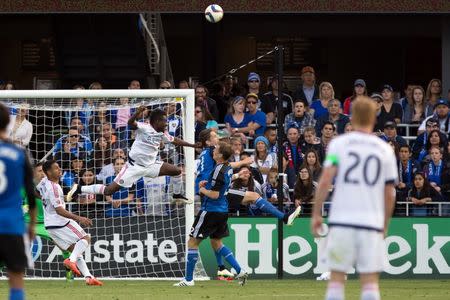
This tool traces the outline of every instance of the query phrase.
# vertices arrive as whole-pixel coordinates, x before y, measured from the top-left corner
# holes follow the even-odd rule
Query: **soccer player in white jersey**
[[[383,270],[386,257],[384,239],[394,207],[395,197],[395,184],[398,179],[395,155],[391,147],[372,133],[376,118],[376,110],[375,103],[368,97],[359,97],[352,103],[352,124],[355,131],[336,137],[330,143],[315,198],[311,226],[312,232],[318,237],[322,226],[321,208],[324,201],[328,196],[329,190],[334,178],[335,185],[328,222],[330,229],[327,244],[327,260],[331,273],[325,299],[330,300],[339,300],[344,299],[344,285],[346,272],[354,265],[359,274],[362,288],[361,295],[361,300],[380,300],[379,284],[379,273]]]
[[[181,168],[165,162],[158,160],[158,153],[160,148],[163,143],[171,143],[177,146],[196,147],[196,145],[186,142],[170,135],[166,132],[167,120],[164,110],[156,109],[152,111],[149,118],[150,124],[135,121],[141,118],[147,107],[142,106],[137,109],[135,114],[129,119],[128,124],[129,127],[136,130],[136,136],[128,156],[128,160],[126,164],[111,184],[106,186],[101,184],[89,185],[81,187],[77,184],[74,185],[67,196],[69,202],[80,193],[95,194],[112,195],[122,187],[129,188],[139,179],[143,177],[148,177],[153,178],[161,176],[172,176],[174,180],[174,191],[173,200],[191,203],[192,200],[187,200],[181,193],[182,186],[181,175]]]
[[[43,170],[47,177],[44,177],[36,187],[42,199],[44,210],[44,225],[49,235],[57,246],[63,250],[71,251],[70,257],[64,260],[64,266],[78,276],[83,275],[87,285],[104,285],[100,281],[95,278],[90,272],[82,255],[85,250],[89,247],[90,241],[90,236],[80,226],[77,222],[86,227],[92,226],[92,221],[87,218],[73,214],[65,209],[65,204],[63,191],[59,183],[62,172],[57,162],[53,160],[48,160],[43,165]]]

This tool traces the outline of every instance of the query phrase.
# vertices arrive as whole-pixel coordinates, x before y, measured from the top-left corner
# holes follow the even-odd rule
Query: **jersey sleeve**
[[[57,185],[53,183],[49,183],[47,186],[47,196],[49,201],[54,208],[61,207],[63,207],[63,202],[62,204],[60,196],[62,192],[59,190]]]
[[[339,145],[337,141],[336,140],[332,140],[330,143],[326,157],[324,161],[324,167],[334,166],[338,166],[340,161],[339,158]]]
[[[387,154],[385,159],[384,174],[385,183],[388,184],[394,184],[398,183],[398,171],[396,159],[394,153],[392,149],[388,149]]]
[[[172,143],[174,141],[174,137],[170,135],[167,131],[165,131],[162,136],[162,139],[164,143]]]
[[[216,167],[213,174],[211,184],[211,190],[214,191],[220,191],[225,184],[226,182],[225,178],[226,174],[226,169],[224,165],[218,165],[220,166],[216,166]]]

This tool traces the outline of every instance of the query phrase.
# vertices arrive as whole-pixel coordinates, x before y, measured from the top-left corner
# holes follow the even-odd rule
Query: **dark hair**
[[[10,121],[9,110],[6,106],[0,103],[0,130],[6,130],[6,129],[8,126]]]
[[[199,88],[205,89],[203,90],[206,92],[206,96],[209,96],[209,92],[207,88],[206,87],[206,86],[200,84],[196,86],[195,89],[196,90]]]
[[[221,142],[219,142],[219,151],[222,155],[223,160],[228,161],[230,157],[231,157],[233,153],[231,147],[229,143]]]
[[[333,131],[336,131],[336,127],[334,123],[330,121],[325,121],[322,126],[321,129],[322,131],[326,125],[331,125],[333,129]]]
[[[209,140],[211,135],[212,129],[208,128],[210,129],[205,129],[200,132],[199,135],[199,140],[202,144],[202,147],[206,147],[206,141],[208,141]]]
[[[41,167],[43,166],[43,162],[37,162],[34,167],[35,168],[42,166]]]
[[[446,149],[446,145],[443,138],[442,138],[441,134],[439,130],[435,129],[430,132],[427,138],[427,142],[426,143],[425,148],[427,152],[431,149],[432,146],[430,141],[433,134],[433,133],[437,133],[437,134],[439,138],[439,144],[438,146],[439,148],[444,150],[443,153],[447,153]]]
[[[272,131],[270,130],[276,131],[276,128],[272,127],[266,127],[264,133],[265,134],[270,131]]]
[[[48,172],[52,167],[55,163],[57,163],[56,161],[51,159],[52,160],[48,160],[44,162],[42,166],[43,168],[44,173],[47,175]]]
[[[248,191],[254,191],[254,179],[251,167],[247,166],[243,166],[238,169],[238,172],[245,168],[250,172],[250,176],[247,185],[244,186],[243,180],[240,178],[239,178],[232,182],[234,183],[232,185],[234,189],[239,189],[243,187],[246,187]]]
[[[158,121],[163,120],[161,119],[165,116],[165,112],[163,110],[159,109],[154,109],[150,114],[150,123],[153,124]]]
[[[415,172],[413,176],[413,178],[414,180],[416,176],[421,176],[424,180],[424,184],[422,189],[421,192],[422,197],[426,197],[430,195],[430,191],[432,187],[431,187],[430,183],[423,172],[417,171],[419,172]],[[416,194],[417,196],[417,189],[414,183],[413,182],[412,189],[412,193]]]
[[[304,164],[299,168],[299,172],[304,169],[308,170],[309,177],[307,180],[306,184],[304,184],[302,178],[301,180],[300,174],[297,175],[297,179],[294,188],[294,199],[300,199],[305,202],[307,202],[311,201],[314,195],[313,176],[311,170]]]
[[[410,146],[406,144],[401,145],[399,147],[399,152],[402,148],[406,148],[409,150],[407,151],[411,153],[411,151],[412,151]]]

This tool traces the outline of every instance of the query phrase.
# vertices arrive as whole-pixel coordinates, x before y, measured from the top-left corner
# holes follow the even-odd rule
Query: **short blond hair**
[[[376,119],[376,112],[377,108],[374,100],[366,96],[358,96],[352,104],[351,113],[351,122],[353,126],[359,127],[363,127],[374,126]]]

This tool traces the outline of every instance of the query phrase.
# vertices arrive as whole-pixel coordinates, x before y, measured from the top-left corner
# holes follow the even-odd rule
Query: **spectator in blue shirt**
[[[319,93],[320,99],[314,100],[312,104],[311,103],[310,111],[313,115],[316,120],[327,113],[328,104],[330,100],[334,99],[335,93],[334,94],[334,89],[331,83],[329,82],[322,82],[319,87]]]
[[[340,112],[341,105],[339,100],[333,99],[328,102],[328,108],[327,112],[318,119],[316,125],[316,130],[319,136],[321,136],[321,129],[326,122],[330,122],[334,124],[338,134],[344,134],[346,124],[350,121],[348,116],[341,113]]]
[[[69,169],[70,156],[78,157],[83,156],[88,161],[93,149],[92,143],[88,136],[80,135],[79,131],[77,127],[71,127],[67,135],[63,135],[56,143],[53,150],[53,155],[55,159],[59,162],[63,169]]]
[[[397,134],[397,127],[396,123],[392,121],[389,121],[385,123],[384,128],[384,134],[381,135],[380,138],[386,141],[395,141],[400,147],[403,146],[407,145],[407,143],[405,139],[401,136]]]
[[[248,125],[251,119],[250,115],[247,113],[245,113],[246,104],[246,100],[241,96],[237,96],[232,100],[229,110],[230,111],[225,117],[225,122],[227,129],[230,134],[238,132],[240,128],[246,128]]]
[[[248,113],[250,117],[250,121],[247,128],[249,136],[256,136],[263,135],[266,127],[266,114],[261,111],[257,111],[258,95],[250,93],[246,97],[247,103]]]

